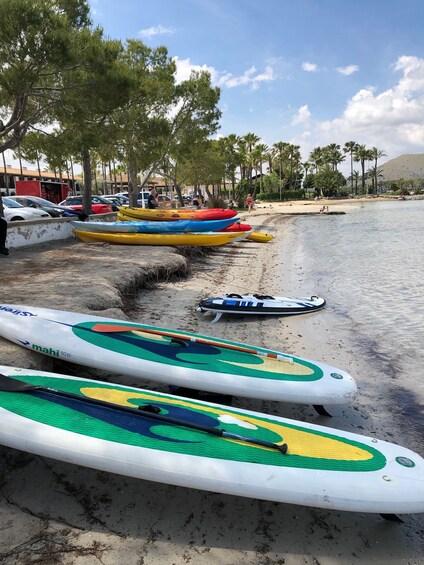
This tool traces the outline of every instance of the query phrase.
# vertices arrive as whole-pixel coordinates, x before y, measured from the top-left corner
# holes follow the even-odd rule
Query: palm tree
[[[368,150],[364,144],[357,144],[354,151],[354,161],[361,163],[361,169],[362,173],[361,178],[361,190],[362,194],[367,194],[365,182],[366,175],[365,172],[365,161],[369,160],[372,158],[369,148]]]
[[[348,180],[351,180],[352,186],[352,190],[357,196],[358,191],[359,175],[359,171],[354,170]],[[353,183],[355,184],[355,190],[353,191]]]
[[[319,147],[317,147],[313,149],[313,150],[310,154],[309,159],[315,169],[315,173],[318,173],[320,167],[324,165],[325,163],[325,157],[323,148]]]
[[[287,153],[289,169],[289,185],[290,189],[296,189],[297,175],[298,174],[301,162],[300,147],[301,146],[290,144],[287,149]]]
[[[370,156],[374,161],[373,174],[374,172],[373,181],[377,193],[378,180],[378,176],[383,176],[381,170],[378,169],[378,159],[386,155],[383,150],[379,150],[378,148],[374,147],[372,147],[370,151]]]
[[[332,171],[337,171],[338,165],[342,163],[345,158],[341,152],[340,145],[333,143],[324,148],[328,161],[332,166]]]
[[[278,159],[279,179],[279,183],[280,201],[282,198],[282,176],[283,162],[283,158],[285,151],[289,144],[281,141],[274,143],[273,148],[274,157]]]
[[[372,183],[372,187],[373,193],[378,194],[378,179],[382,177],[383,177],[382,170],[373,166],[368,169],[367,173],[369,178],[371,178]]]
[[[224,185],[225,183],[225,174],[229,176],[231,180],[232,189],[229,196],[231,200],[235,195],[235,190],[236,170],[239,163],[238,146],[239,140],[238,136],[234,134],[231,134],[218,140],[218,145],[222,156],[224,157],[225,166]]]
[[[260,192],[262,192],[262,186],[263,182],[262,175],[263,162],[267,159],[267,155],[269,150],[268,146],[262,143],[256,145],[253,151],[253,159],[255,167],[259,166],[260,182]],[[256,191],[256,186],[255,189],[253,196],[255,195]]]
[[[350,178],[351,180],[351,188],[353,194],[353,181],[354,177],[353,170],[353,156],[357,143],[354,141],[347,141],[344,146],[343,151],[350,154],[351,174]]]
[[[247,152],[248,168],[249,192],[253,191],[252,190],[252,182],[253,160],[253,150],[260,140],[260,137],[253,133],[247,133],[243,138],[246,143]]]

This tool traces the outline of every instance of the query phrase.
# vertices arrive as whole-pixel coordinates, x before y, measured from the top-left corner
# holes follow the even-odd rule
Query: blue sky
[[[214,84],[221,87],[220,107],[222,111],[221,126],[218,135],[256,133],[269,146],[280,140],[300,145],[304,161],[314,147],[351,140],[381,149],[386,153],[383,162],[404,153],[424,153],[424,0],[90,0],[93,22],[103,28],[106,36],[119,39],[136,38],[153,47],[165,45],[177,64],[179,79],[188,78],[191,68],[210,70]]]

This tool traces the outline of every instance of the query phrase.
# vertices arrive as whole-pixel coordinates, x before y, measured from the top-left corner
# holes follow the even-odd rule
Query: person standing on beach
[[[247,197],[246,204],[247,202],[248,211],[250,212],[252,208],[253,204],[253,199],[250,193],[249,193]]]
[[[7,222],[1,215],[0,217],[0,254],[5,255],[9,255],[9,251],[5,244],[6,244],[7,230]]]
[[[150,191],[150,193],[147,202],[147,207],[150,209],[155,209],[158,207],[157,196],[157,192],[153,187]]]

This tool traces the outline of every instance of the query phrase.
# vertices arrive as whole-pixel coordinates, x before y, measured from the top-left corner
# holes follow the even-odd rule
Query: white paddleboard
[[[180,331],[96,316],[28,306],[2,304],[0,308],[0,335],[20,345],[39,353],[67,361],[137,378],[150,379],[168,384],[217,393],[316,405],[331,404],[346,404],[352,401],[357,391],[356,383],[348,373],[329,365],[246,344]]]
[[[416,513],[424,511],[424,460],[418,454],[397,445],[347,432],[270,415],[104,382],[12,367],[0,366],[0,444],[43,456],[136,478],[242,496],[330,509],[383,513]],[[25,383],[65,392],[71,398],[44,391],[17,392]],[[152,411],[173,419],[172,423],[155,420]],[[219,433],[235,434],[237,439],[210,433],[211,428]],[[186,428],[187,424],[202,426],[202,431]],[[132,413],[118,411],[117,406],[124,407]],[[267,442],[267,447],[253,442]]]

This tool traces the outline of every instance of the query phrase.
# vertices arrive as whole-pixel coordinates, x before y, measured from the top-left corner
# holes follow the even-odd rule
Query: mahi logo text
[[[18,316],[30,317],[35,316],[37,315],[27,311],[22,311],[17,309],[6,306],[0,305],[0,311],[2,311]]]
[[[39,345],[35,344],[32,344],[32,349],[41,353],[51,356],[55,357],[59,357],[60,355],[60,351],[52,348],[43,347]]]

